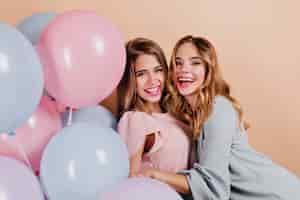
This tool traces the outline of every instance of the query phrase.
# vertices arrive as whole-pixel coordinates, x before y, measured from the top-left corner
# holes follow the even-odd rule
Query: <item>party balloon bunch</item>
[[[116,120],[110,112],[97,104],[110,95],[120,81],[125,65],[125,51],[122,36],[114,26],[93,12],[87,11],[71,11],[60,14],[50,13],[37,13],[23,20],[16,28],[0,23],[0,91],[1,95],[0,106],[0,200],[16,200],[25,199],[40,200],[44,199],[53,200],[93,200],[107,199],[111,200],[148,199],[180,199],[180,196],[166,185],[150,179],[140,178],[128,179],[129,169],[129,159],[126,147],[115,130]]]

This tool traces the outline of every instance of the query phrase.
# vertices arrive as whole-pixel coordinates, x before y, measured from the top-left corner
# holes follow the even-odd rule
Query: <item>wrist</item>
[[[160,170],[154,169],[152,171],[152,178],[160,180],[161,178],[161,174]]]

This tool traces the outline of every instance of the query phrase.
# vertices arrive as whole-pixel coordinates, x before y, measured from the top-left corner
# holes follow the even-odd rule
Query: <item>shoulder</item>
[[[145,112],[134,111],[130,111],[125,113],[124,113],[120,120],[118,124],[117,129],[120,135],[124,140],[129,142],[128,144],[129,146],[134,145],[136,141],[144,141],[145,137],[146,136],[153,133],[157,133],[160,131],[161,125],[156,123],[157,121],[153,120],[153,119],[150,114],[149,114]]]
[[[227,98],[223,96],[216,96],[214,99],[213,112],[230,111],[235,111],[234,107],[231,101]]]
[[[214,101],[214,109],[231,109],[229,108],[233,109],[233,106],[231,101],[227,98],[223,96],[217,95],[219,96],[215,96]]]
[[[145,126],[149,126],[149,125],[154,123],[152,118],[151,115],[145,112],[135,111],[128,111],[123,114],[118,123],[118,127],[119,129],[123,127],[134,128],[136,129],[137,128]]]
[[[125,112],[122,116],[119,121],[119,123],[123,121],[128,121],[135,120],[133,121],[137,120],[140,121],[138,120],[142,120],[146,118],[150,118],[150,115],[148,113],[137,111],[129,111]]]
[[[215,123],[221,125],[224,123],[232,122],[237,123],[237,113],[231,101],[225,97],[223,96],[216,96],[214,99],[213,109],[206,123]]]

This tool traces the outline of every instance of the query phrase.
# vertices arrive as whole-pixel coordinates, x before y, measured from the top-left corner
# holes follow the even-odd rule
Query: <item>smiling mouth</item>
[[[144,91],[151,96],[156,96],[160,94],[161,92],[160,85],[157,86],[145,89]]]
[[[186,88],[190,86],[195,82],[194,78],[190,77],[179,76],[176,81],[177,85],[181,88]]]

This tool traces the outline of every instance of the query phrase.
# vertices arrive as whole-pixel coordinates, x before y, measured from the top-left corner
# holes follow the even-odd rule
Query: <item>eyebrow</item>
[[[135,71],[135,73],[146,72],[148,70],[144,69],[140,69],[140,70]]]
[[[201,60],[201,57],[199,56],[195,56],[188,59],[192,60],[199,59]],[[175,60],[182,60],[182,58],[180,57],[176,57]]]
[[[146,69],[142,69],[144,68],[141,69],[134,72],[143,72],[148,70]],[[158,65],[154,67],[154,69],[161,68],[162,68],[162,65]]]
[[[162,65],[157,65],[159,66],[155,66],[154,69],[161,68],[162,68]]]
[[[197,56],[189,58],[192,60],[195,59],[201,59],[201,57]]]

